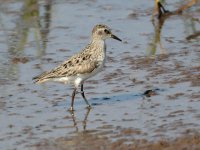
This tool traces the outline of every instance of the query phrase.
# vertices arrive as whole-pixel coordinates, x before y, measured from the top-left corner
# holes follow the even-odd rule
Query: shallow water
[[[175,138],[181,135],[200,129],[200,113],[199,109],[200,91],[200,48],[199,37],[189,40],[185,39],[190,35],[200,31],[200,23],[193,18],[199,19],[199,4],[181,15],[172,16],[165,21],[159,33],[158,23],[154,27],[151,21],[153,2],[139,1],[96,1],[88,0],[83,2],[78,0],[74,1],[11,1],[1,2],[0,17],[0,84],[0,116],[1,120],[0,149],[29,149],[37,147],[36,143],[40,143],[46,139],[54,142],[61,137],[73,138],[75,136],[92,135],[100,135],[108,137],[112,141],[125,138],[129,142],[133,139],[144,139],[154,141],[163,138]],[[85,83],[85,89],[86,95],[93,108],[88,112],[81,97],[77,95],[75,103],[75,111],[73,115],[68,112],[72,87],[55,83],[48,83],[40,85],[33,84],[32,77],[54,67],[73,54],[79,51],[88,42],[91,29],[96,23],[104,23],[111,27],[117,36],[123,39],[123,43],[113,40],[107,40],[107,53],[108,57],[106,67],[104,71]],[[169,0],[167,4],[167,9],[172,10],[179,6],[181,2]],[[151,89],[156,91],[155,95],[146,98],[142,93]]]

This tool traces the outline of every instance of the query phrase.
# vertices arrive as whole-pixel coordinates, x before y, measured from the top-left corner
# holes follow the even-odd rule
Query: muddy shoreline
[[[127,140],[126,138],[119,139],[113,142],[108,138],[107,137],[100,134],[92,134],[92,135],[86,132],[82,133],[78,133],[77,135],[70,138],[64,137],[53,140],[44,140],[41,142],[37,144],[30,146],[30,148],[34,148],[33,147],[37,150],[55,149],[60,150],[65,150],[84,149],[91,150],[95,149],[100,150],[100,149],[119,150],[162,150],[166,150],[183,149],[188,150],[192,149],[196,149],[198,150],[200,147],[200,137],[198,132],[192,134],[188,132],[185,136],[178,137],[173,140],[161,139],[157,141],[151,142],[150,142],[145,139],[141,139],[139,140],[135,139],[131,139]],[[129,130],[129,131],[124,134],[123,132],[117,136],[121,137],[125,135],[129,135],[133,134],[131,130],[127,129],[125,130]]]

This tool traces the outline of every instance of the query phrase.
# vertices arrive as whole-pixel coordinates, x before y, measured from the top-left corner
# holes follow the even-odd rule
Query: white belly
[[[76,88],[77,87],[78,88],[81,83],[82,83],[89,78],[90,78],[100,72],[101,72],[104,66],[105,62],[105,59],[99,66],[99,67],[94,70],[90,73],[84,74],[79,74],[75,76],[68,77],[54,78],[53,81],[61,82],[67,84],[74,84]]]
[[[90,73],[86,74],[78,74],[74,81],[75,86],[77,87],[83,82],[89,78],[93,77],[94,76],[98,73],[102,71],[105,63],[105,59],[99,66],[99,67],[94,70]]]

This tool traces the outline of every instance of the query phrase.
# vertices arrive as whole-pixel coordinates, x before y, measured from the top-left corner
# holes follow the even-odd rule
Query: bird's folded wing
[[[67,67],[66,69],[60,70],[62,71],[57,74],[57,75],[61,77],[66,76],[75,76],[79,74],[85,74],[90,73],[97,68],[98,68],[99,64],[99,62],[97,61],[83,61],[85,62],[81,63],[75,65],[71,67]]]
[[[85,74],[90,73],[95,70],[99,66],[100,62],[97,61],[87,60],[76,64],[67,65],[65,64],[69,62],[66,62],[64,63],[52,70],[48,72],[44,72],[44,73],[34,78],[34,79],[39,80],[47,79],[51,78],[55,78],[66,77],[75,76],[79,74]]]

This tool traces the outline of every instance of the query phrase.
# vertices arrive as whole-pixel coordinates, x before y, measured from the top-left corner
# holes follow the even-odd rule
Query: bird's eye
[[[103,31],[107,34],[110,34],[110,31],[106,29]]]

